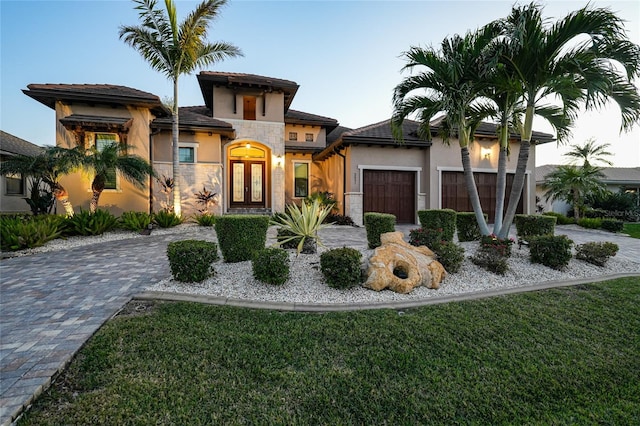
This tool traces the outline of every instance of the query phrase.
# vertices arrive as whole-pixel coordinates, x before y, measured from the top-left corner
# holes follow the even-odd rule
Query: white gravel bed
[[[311,304],[338,304],[369,303],[399,301],[415,301],[438,297],[527,286],[547,281],[595,278],[604,275],[626,272],[638,272],[640,265],[629,261],[611,258],[605,267],[601,268],[573,258],[566,270],[558,271],[540,265],[530,264],[528,257],[528,248],[519,249],[514,247],[512,257],[508,260],[509,270],[503,277],[487,271],[473,264],[468,258],[475,250],[478,242],[462,243],[467,255],[459,272],[447,275],[440,288],[436,290],[419,287],[409,294],[400,294],[387,290],[377,292],[360,286],[347,290],[332,289],[324,281],[320,268],[319,254],[295,256],[295,251],[290,250],[290,278],[283,286],[276,286],[263,283],[253,278],[251,262],[227,263],[220,261],[215,264],[215,275],[201,283],[182,283],[169,278],[147,288],[148,291],[170,292],[194,295],[204,295],[243,300]],[[364,260],[372,254],[373,250],[362,250]]]

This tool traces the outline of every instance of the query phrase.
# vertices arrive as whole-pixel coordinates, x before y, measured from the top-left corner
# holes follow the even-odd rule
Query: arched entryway
[[[229,203],[229,209],[263,209],[269,206],[269,195],[267,189],[269,187],[270,149],[256,141],[250,140],[235,141],[228,146],[227,157],[228,161]]]

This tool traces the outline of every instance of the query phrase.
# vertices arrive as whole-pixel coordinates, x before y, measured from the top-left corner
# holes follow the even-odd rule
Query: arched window
[[[230,157],[251,158],[265,158],[266,156],[265,152],[263,149],[255,147],[250,144],[240,145],[230,149]]]

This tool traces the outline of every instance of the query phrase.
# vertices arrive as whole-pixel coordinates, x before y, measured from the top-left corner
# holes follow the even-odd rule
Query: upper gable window
[[[298,136],[297,132],[289,132],[289,141],[296,141],[298,140]]]
[[[243,120],[256,120],[256,96],[243,96]]]
[[[312,142],[314,141],[314,137],[313,133],[306,133],[305,136],[305,141],[308,142]]]

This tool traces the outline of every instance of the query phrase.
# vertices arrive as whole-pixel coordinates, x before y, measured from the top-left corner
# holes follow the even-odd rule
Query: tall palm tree
[[[467,33],[464,37],[457,35],[444,39],[439,49],[414,47],[404,53],[407,63],[402,70],[421,69],[416,75],[409,76],[396,86],[393,97],[394,110],[391,122],[395,139],[402,142],[402,123],[410,114],[417,114],[419,123],[419,135],[430,140],[430,124],[432,119],[439,114],[445,114],[441,119],[441,136],[446,144],[452,136],[457,136],[459,144],[467,191],[482,234],[486,236],[489,232],[482,210],[471,166],[469,146],[478,125],[492,110],[482,99],[483,92],[487,87],[487,82],[477,77],[480,71],[482,52],[495,36],[494,29],[488,26],[478,31]]]
[[[582,105],[589,109],[600,108],[612,99],[620,107],[622,120],[621,131],[629,129],[640,120],[640,96],[632,81],[640,73],[640,47],[629,41],[625,33],[622,20],[608,9],[585,7],[571,13],[551,26],[546,25],[541,13],[542,6],[532,3],[521,7],[514,7],[508,17],[497,22],[503,29],[503,49],[498,49],[501,63],[518,75],[523,87],[522,97],[526,110],[516,173],[499,237],[506,238],[513,220],[524,184],[526,170],[532,138],[533,117],[543,111],[555,111],[557,140],[562,143],[569,134],[569,129]],[[546,103],[553,96],[562,102],[561,108]]]
[[[138,26],[121,26],[119,33],[121,39],[140,53],[153,69],[164,74],[173,81],[172,118],[173,172],[174,183],[173,194],[174,213],[181,215],[181,197],[179,173],[179,144],[178,81],[180,75],[192,73],[195,69],[216,63],[228,57],[242,56],[241,51],[234,45],[223,42],[210,43],[206,41],[208,27],[228,0],[204,0],[179,24],[174,0],[165,0],[165,11],[156,7],[156,0],[134,0],[142,24]]]
[[[69,150],[57,147],[47,147],[41,153],[33,157],[20,155],[9,158],[0,165],[0,174],[4,175],[11,174],[19,174],[32,177],[37,182],[43,181],[49,187],[51,192],[57,201],[61,203],[67,216],[74,216],[73,208],[69,200],[68,192],[59,182],[60,177],[70,172],[80,163],[81,159],[74,150]]]
[[[106,186],[107,181],[114,179],[115,175],[118,174],[138,188],[144,188],[147,178],[154,175],[152,167],[146,160],[141,157],[127,152],[132,148],[120,143],[112,142],[99,149],[94,146],[85,150],[85,154],[79,167],[83,169],[94,176],[91,184],[92,192],[92,196],[90,204],[90,212],[94,213],[97,209],[99,199]],[[83,150],[78,147],[73,149]]]
[[[574,217],[577,221],[580,217],[580,212],[581,208],[584,204],[584,197],[592,195],[599,196],[606,192],[606,187],[601,180],[604,176],[600,168],[589,166],[582,167],[571,165],[562,165],[546,176],[542,188],[546,190],[545,195],[546,201],[558,199],[565,201],[573,206]]]
[[[584,145],[582,146],[576,144],[570,145],[572,149],[564,154],[566,156],[571,157],[574,161],[581,160],[583,168],[584,167],[592,166],[592,163],[603,163],[612,167],[613,163],[605,158],[603,158],[614,155],[606,149],[612,145],[608,144],[597,145],[595,139],[591,138],[586,141]]]

